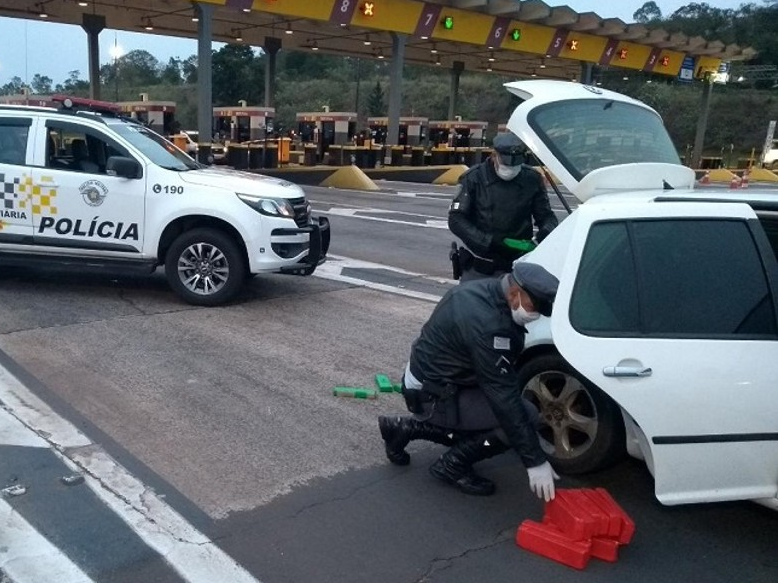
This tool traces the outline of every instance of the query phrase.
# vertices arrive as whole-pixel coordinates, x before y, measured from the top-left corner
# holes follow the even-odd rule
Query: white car
[[[513,113],[507,125],[582,203],[533,251],[521,259],[542,264],[561,280],[552,317],[530,324],[521,370],[523,394],[541,409],[541,443],[558,469],[572,474],[593,471],[615,462],[625,452],[644,460],[655,479],[655,494],[661,503],[672,504],[751,499],[778,509],[778,233],[778,193],[703,191],[695,189],[695,172],[682,165],[658,114],[643,103],[616,93],[576,83],[546,80],[507,83],[507,90],[524,100]]]
[[[171,287],[185,302],[212,307],[229,301],[237,295],[249,275],[277,272],[309,276],[326,258],[330,235],[328,219],[311,217],[311,205],[298,185],[271,177],[205,167],[143,125],[115,115],[114,106],[103,102],[63,98],[63,109],[21,106],[0,106],[0,255],[0,264],[43,264],[49,267],[77,265],[85,269],[142,270],[150,273],[162,264]]]
[[[778,140],[773,140],[771,149],[766,152],[763,162],[763,166],[774,171],[778,171]]]

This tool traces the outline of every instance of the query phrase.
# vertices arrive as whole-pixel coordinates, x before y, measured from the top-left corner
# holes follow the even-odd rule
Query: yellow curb
[[[456,185],[461,175],[468,170],[468,166],[464,165],[456,165],[451,167],[440,176],[432,182],[433,184],[440,185]]]
[[[714,169],[709,171],[709,182],[730,183],[733,178],[737,178],[737,175],[730,171],[726,169]]]
[[[337,170],[319,185],[322,186],[346,189],[355,190],[380,190],[373,180],[368,177],[361,169],[356,166],[352,165],[351,166],[343,167]]]
[[[749,172],[748,177],[749,181],[770,182],[778,182],[778,174],[767,169],[763,168],[754,168]]]

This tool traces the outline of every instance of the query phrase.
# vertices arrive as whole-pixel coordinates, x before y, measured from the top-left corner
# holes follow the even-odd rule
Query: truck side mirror
[[[129,179],[137,179],[142,178],[142,169],[140,164],[132,158],[120,156],[110,156],[106,163],[106,172],[108,175],[121,177]]]

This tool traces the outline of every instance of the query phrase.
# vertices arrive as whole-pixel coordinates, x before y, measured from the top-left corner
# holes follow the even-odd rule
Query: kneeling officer
[[[429,469],[433,476],[456,487],[466,494],[489,495],[495,491],[494,483],[476,474],[472,467],[474,463],[505,452],[511,447],[517,451],[527,469],[531,488],[540,497],[550,501],[554,496],[554,479],[558,478],[540,446],[537,433],[538,415],[535,407],[521,397],[515,364],[524,346],[525,325],[544,315],[550,316],[558,285],[558,279],[539,265],[523,261],[515,261],[511,272],[499,279],[489,278],[472,281],[450,289],[438,304],[413,345],[403,379],[403,394],[412,417],[379,416],[379,425],[389,461],[398,465],[407,465],[411,459],[404,447],[412,440],[421,439],[452,446]]]

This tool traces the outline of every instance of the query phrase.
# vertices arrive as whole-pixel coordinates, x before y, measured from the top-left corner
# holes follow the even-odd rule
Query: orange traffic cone
[[[710,184],[710,172],[706,171],[699,181],[701,185],[705,185]]]
[[[741,180],[737,175],[733,175],[733,176],[730,182],[729,188],[732,189],[739,189]]]
[[[746,169],[743,174],[741,181],[740,188],[748,188],[749,180],[749,171],[750,170]]]

